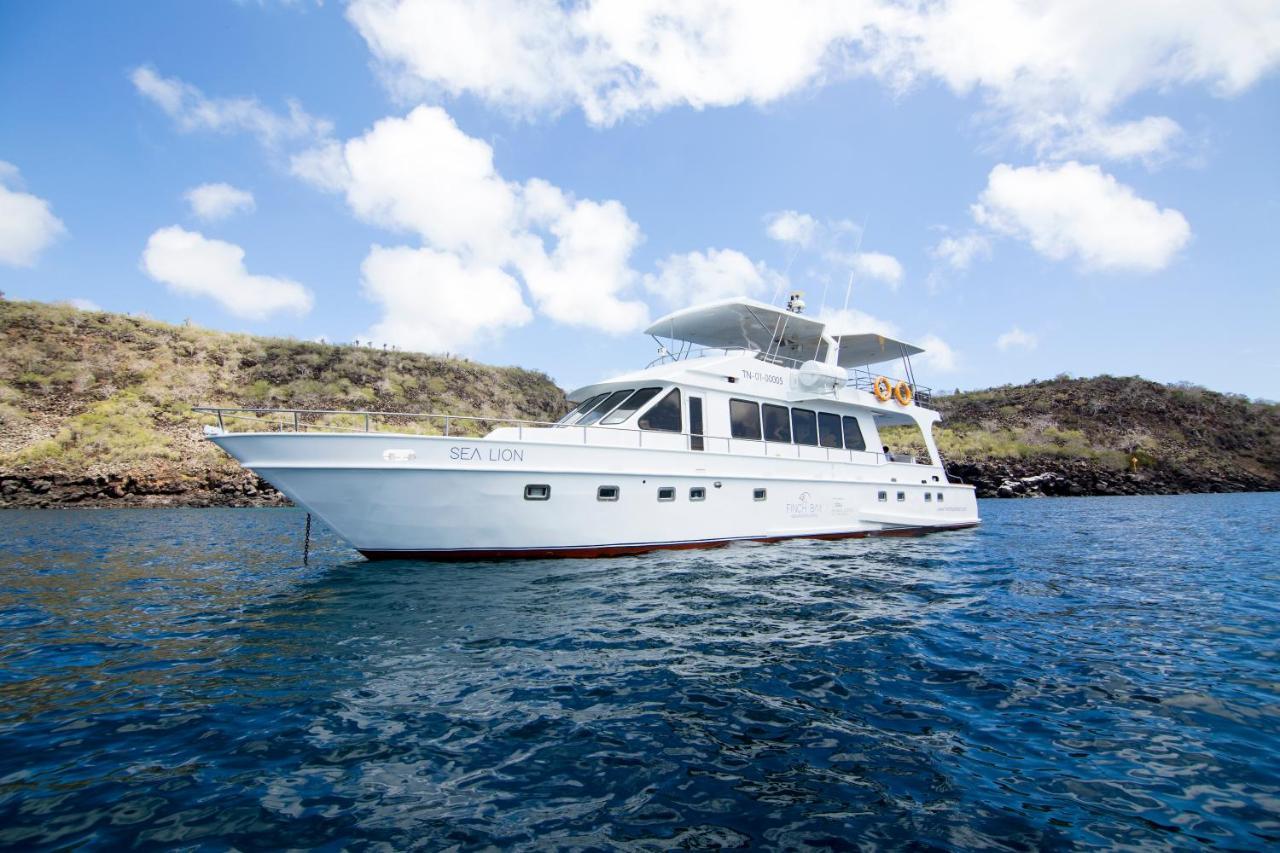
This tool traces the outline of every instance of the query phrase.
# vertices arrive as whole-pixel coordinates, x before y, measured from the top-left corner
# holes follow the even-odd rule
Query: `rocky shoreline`
[[[1041,458],[1021,460],[961,460],[947,463],[947,470],[952,479],[974,485],[980,498],[1007,498],[1073,496],[1163,495],[1176,494],[1276,491],[1280,484],[1242,471],[1195,472],[1157,467],[1122,471],[1109,469],[1087,460]]]
[[[192,473],[181,477],[125,474],[76,477],[28,474],[0,475],[0,508],[282,507],[291,505],[288,499],[259,477],[246,471],[230,476],[220,471]],[[948,463],[947,470],[953,480],[975,485],[979,498],[1011,498],[1081,496],[1152,495],[1262,491],[1277,491],[1277,483],[1242,472],[1199,474],[1185,471],[1142,468],[1136,471],[1111,471],[1086,460],[1048,459],[1019,460],[962,460]]]

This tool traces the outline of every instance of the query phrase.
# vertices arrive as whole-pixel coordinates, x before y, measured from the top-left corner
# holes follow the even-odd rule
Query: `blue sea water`
[[[542,848],[815,847],[1060,848],[1105,845],[1264,848],[1280,843],[1280,494],[982,502],[983,527],[922,538],[783,543],[604,560],[482,564],[366,563],[320,526],[308,566],[301,565],[303,514],[293,510],[0,511],[0,847],[372,848],[517,846]]]

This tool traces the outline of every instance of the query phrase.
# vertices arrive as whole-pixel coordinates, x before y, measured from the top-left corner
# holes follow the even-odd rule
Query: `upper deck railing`
[[[448,414],[279,408],[193,407],[192,412],[213,418],[217,425],[217,435],[239,432],[334,433],[376,433],[388,435],[434,436],[479,439],[502,427],[514,428],[516,441],[551,439],[557,444],[580,444],[616,448],[628,447],[726,453],[861,464],[900,463],[926,465],[931,463],[905,454],[886,457],[884,453],[752,439],[637,429],[618,426],[575,426],[534,420]],[[231,427],[248,427],[241,431]]]
[[[702,348],[661,355],[646,365],[646,369],[663,364],[687,360],[733,354],[746,354],[764,362],[798,370],[804,362],[742,347],[728,347],[726,348]],[[883,375],[895,386],[904,380],[912,390],[914,400],[918,405],[927,406],[932,402],[933,388],[908,380],[873,371],[865,366],[850,369],[844,386],[867,392],[874,392],[876,380]]]

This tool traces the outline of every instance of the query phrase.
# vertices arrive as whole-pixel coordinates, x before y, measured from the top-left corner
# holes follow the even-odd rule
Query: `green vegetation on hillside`
[[[563,412],[563,394],[545,374],[512,367],[489,367],[461,359],[225,333],[116,314],[34,302],[0,301],[0,472],[46,473],[66,476],[127,474],[186,479],[214,474],[241,475],[237,465],[199,436],[200,419],[190,413],[193,405],[464,413],[504,418],[553,419]],[[363,418],[324,417],[315,421],[363,429]],[[442,423],[408,421],[394,427],[436,433]],[[454,432],[479,431],[465,423],[451,425]]]

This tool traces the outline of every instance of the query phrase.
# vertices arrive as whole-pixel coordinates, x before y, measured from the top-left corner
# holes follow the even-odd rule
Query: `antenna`
[[[856,258],[860,251],[862,241],[869,219],[869,215],[864,218],[863,225],[858,235],[857,242],[855,246],[855,255],[854,259],[856,264]],[[848,307],[854,275],[856,270],[856,265],[850,272],[850,274],[846,290],[846,295],[844,303],[844,310],[848,311]]]
[[[784,281],[786,280],[790,269],[800,250],[800,245],[797,243],[794,247],[784,270],[783,275],[775,287],[775,291],[771,299],[770,304],[776,304]]]

